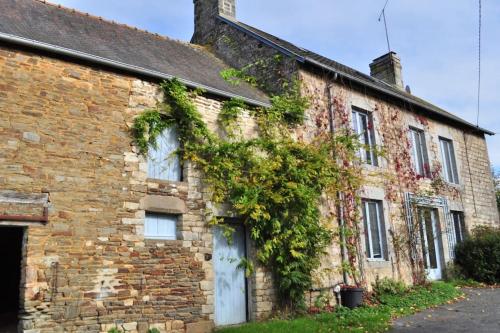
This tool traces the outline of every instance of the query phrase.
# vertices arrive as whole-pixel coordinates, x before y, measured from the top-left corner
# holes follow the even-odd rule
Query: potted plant
[[[358,286],[354,285],[342,285],[340,290],[341,300],[341,305],[349,308],[353,309],[362,305],[363,303],[363,299],[364,289]]]

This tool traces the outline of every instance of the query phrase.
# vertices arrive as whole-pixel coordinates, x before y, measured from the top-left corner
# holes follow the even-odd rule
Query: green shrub
[[[477,281],[491,284],[500,283],[500,229],[497,228],[481,226],[474,229],[471,236],[455,246],[455,263],[460,267],[466,278],[470,278]]]
[[[377,276],[375,283],[372,284],[373,290],[376,295],[403,295],[408,291],[408,287],[404,283],[404,282],[385,277],[380,280]]]

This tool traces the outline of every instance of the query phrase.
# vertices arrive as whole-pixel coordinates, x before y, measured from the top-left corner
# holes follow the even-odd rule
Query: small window
[[[466,232],[463,213],[461,212],[456,211],[452,211],[451,214],[452,215],[454,232],[456,243],[462,242],[465,238]]]
[[[363,200],[363,214],[366,245],[366,251],[368,259],[374,259],[383,260],[387,258],[387,244],[385,226],[383,215],[383,208],[382,201],[368,200]]]
[[[162,214],[150,213],[146,213],[145,224],[145,229],[144,234],[146,239],[171,240],[176,240],[176,230],[177,226],[178,216],[174,215]]]
[[[356,134],[358,134],[360,140],[363,147],[361,147],[359,151],[359,155],[363,162],[370,165],[377,166],[378,164],[377,157],[375,151],[376,146],[375,143],[375,136],[373,122],[373,118],[371,114],[366,112],[357,110],[352,110],[352,119],[353,129]]]
[[[171,127],[166,129],[158,136],[156,149],[150,148],[148,156],[148,178],[172,181],[181,181],[182,175],[181,165],[179,156],[176,154],[180,146],[176,128]]]
[[[441,153],[442,161],[442,173],[445,180],[450,183],[459,184],[459,181],[457,168],[454,150],[453,143],[452,141],[444,138],[439,138],[440,142]]]
[[[427,151],[426,144],[425,135],[424,131],[413,128],[410,128],[410,139],[412,147],[411,148],[411,154],[413,166],[414,169],[417,174],[423,177],[430,177],[430,170]]]

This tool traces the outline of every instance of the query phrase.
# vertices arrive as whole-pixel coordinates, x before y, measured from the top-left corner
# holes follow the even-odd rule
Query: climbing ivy
[[[210,191],[212,204],[230,203],[232,212],[240,216],[247,228],[256,248],[256,259],[273,272],[278,293],[282,305],[292,310],[300,309],[304,302],[304,294],[312,285],[312,272],[320,266],[320,259],[326,247],[332,240],[332,215],[322,214],[319,208],[323,195],[334,197],[340,191],[353,188],[359,183],[360,173],[346,163],[337,163],[331,152],[352,160],[359,146],[356,136],[340,131],[335,134],[328,132],[321,133],[307,142],[294,139],[293,130],[302,123],[309,101],[300,95],[298,85],[292,83],[284,94],[272,97],[270,108],[251,108],[242,101],[233,99],[225,102],[219,116],[219,123],[227,135],[217,135],[208,129],[193,101],[197,93],[190,91],[175,78],[161,84],[166,99],[154,109],[145,111],[135,119],[133,129],[136,142],[142,153],[147,153],[148,147],[154,147],[156,138],[161,131],[170,126],[176,127],[181,143],[180,156],[203,172],[204,180]],[[254,119],[259,129],[258,138],[245,138],[241,133],[241,116],[244,110]],[[251,263],[242,263],[250,273]],[[218,224],[218,219],[212,219],[211,223]]]

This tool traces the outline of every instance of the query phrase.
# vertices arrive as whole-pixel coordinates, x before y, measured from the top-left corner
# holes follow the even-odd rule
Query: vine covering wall
[[[272,270],[279,298],[283,306],[296,311],[303,305],[304,293],[312,284],[312,271],[319,267],[321,255],[332,240],[332,217],[323,217],[318,207],[323,194],[335,198],[338,192],[350,192],[360,184],[360,175],[349,161],[355,160],[359,143],[356,137],[347,131],[340,131],[334,134],[328,131],[321,132],[308,142],[296,140],[292,134],[295,128],[303,123],[305,111],[310,102],[301,96],[298,89],[291,85],[284,94],[272,96],[270,108],[251,108],[238,100],[227,101],[220,112],[219,121],[223,133],[219,134],[209,131],[191,99],[199,92],[189,90],[174,78],[161,84],[166,100],[154,109],[146,111],[134,120],[134,133],[138,147],[144,153],[155,144],[157,136],[167,127],[176,126],[182,146],[179,153],[183,160],[192,163],[203,172],[206,184],[210,190],[212,202],[216,204],[229,203],[233,213],[241,217],[248,229],[257,250],[256,260]],[[259,138],[243,138],[237,120],[246,108],[258,124]],[[250,260],[239,263],[250,273],[254,267]],[[232,228],[226,225],[226,237],[231,238]],[[215,216],[209,223],[220,224],[219,219]],[[338,163],[336,156],[345,163]]]

